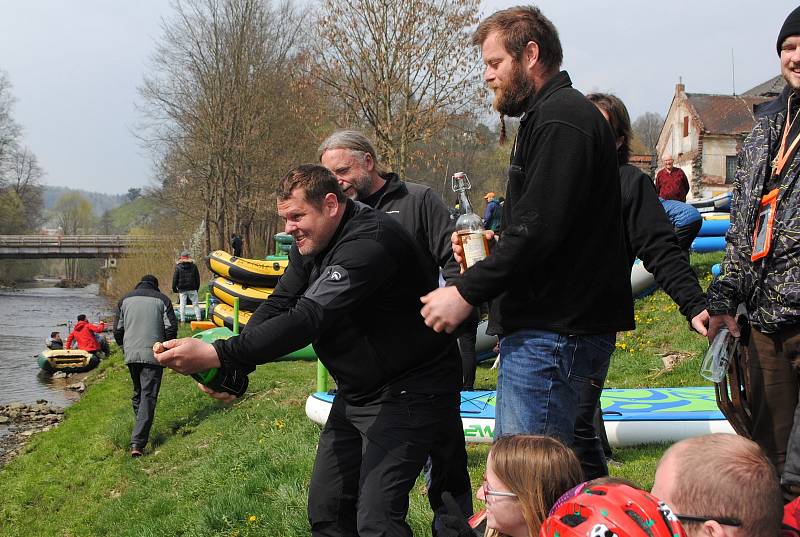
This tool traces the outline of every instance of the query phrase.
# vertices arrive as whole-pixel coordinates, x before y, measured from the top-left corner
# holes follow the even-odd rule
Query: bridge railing
[[[121,247],[161,242],[165,238],[156,236],[105,235],[0,235],[0,247],[84,247],[88,246],[103,247]]]

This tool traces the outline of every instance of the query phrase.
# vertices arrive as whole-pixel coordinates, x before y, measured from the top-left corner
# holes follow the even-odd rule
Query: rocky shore
[[[64,419],[64,409],[60,407],[51,405],[45,400],[39,400],[34,404],[26,404],[19,402],[14,402],[4,405],[0,405],[0,469],[9,462],[24,446],[32,435],[49,430],[58,425]],[[86,388],[82,383],[77,383],[67,388],[82,392]]]

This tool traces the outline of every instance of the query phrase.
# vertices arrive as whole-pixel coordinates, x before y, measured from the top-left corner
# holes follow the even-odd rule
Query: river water
[[[0,405],[19,400],[24,403],[33,403],[42,398],[55,405],[66,406],[80,397],[77,393],[65,390],[66,385],[76,382],[76,376],[64,379],[53,379],[40,373],[36,357],[44,348],[45,339],[54,331],[59,331],[64,341],[69,333],[67,322],[74,323],[78,314],[86,314],[91,323],[111,315],[111,309],[106,299],[98,294],[98,287],[95,283],[84,288],[66,289],[52,287],[56,281],[42,281],[32,286],[18,289],[0,289]]]

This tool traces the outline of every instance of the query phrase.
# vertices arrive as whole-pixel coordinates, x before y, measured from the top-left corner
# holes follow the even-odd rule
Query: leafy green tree
[[[27,227],[27,219],[25,207],[19,195],[12,189],[7,189],[0,192],[0,214],[3,216],[0,219],[0,234],[18,234]]]
[[[128,201],[134,201],[141,196],[141,188],[129,188],[128,191],[127,195]]]
[[[87,233],[93,228],[94,222],[91,202],[78,192],[67,192],[57,200],[52,210],[60,227],[62,235],[77,235],[83,233]],[[65,269],[67,280],[74,282],[78,280],[78,270],[79,266],[78,259],[65,259]]]
[[[67,235],[76,235],[90,231],[93,225],[92,204],[83,196],[77,192],[67,192],[60,197],[56,202],[52,210],[54,213],[62,234]]]

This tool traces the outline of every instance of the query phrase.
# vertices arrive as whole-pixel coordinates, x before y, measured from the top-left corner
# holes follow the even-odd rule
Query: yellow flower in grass
[[[248,522],[251,523],[255,523],[257,519],[256,515],[250,515],[248,518]]]
[[[276,429],[281,430],[285,427],[285,422],[281,419],[276,419],[273,424]]]

